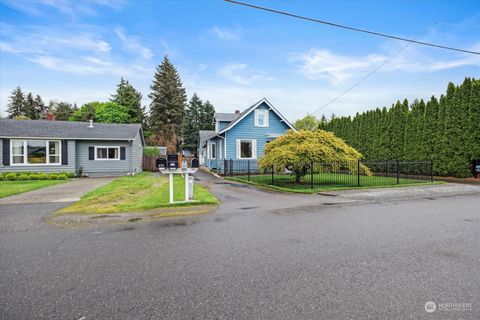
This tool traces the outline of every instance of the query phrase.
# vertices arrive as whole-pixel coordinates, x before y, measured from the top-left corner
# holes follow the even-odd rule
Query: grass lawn
[[[271,175],[258,175],[250,176],[250,180],[245,176],[231,178],[225,177],[228,179],[248,183],[262,187],[284,191],[307,193],[312,193],[326,191],[353,189],[362,189],[373,188],[392,187],[407,186],[421,184],[435,184],[440,182],[432,182],[429,180],[421,180],[400,178],[398,185],[396,177],[372,176],[360,176],[360,188],[358,185],[357,176],[353,175],[334,173],[313,174],[314,188],[311,188],[310,181],[310,175],[304,176],[300,183],[295,183],[293,175],[274,175],[274,185],[271,184],[272,180]]]
[[[174,204],[174,205],[169,204],[169,199],[168,176],[164,175],[155,175],[145,172],[134,176],[120,177],[107,184],[92,191],[82,196],[81,200],[65,208],[61,209],[58,213],[104,214],[122,212],[135,212],[164,207],[195,205],[218,204],[218,200],[205,188],[195,184],[194,189],[194,202]],[[179,176],[175,175],[174,184],[174,197],[175,201],[184,201],[184,179]]]
[[[68,180],[25,180],[23,181],[0,181],[0,198],[33,190],[50,186],[66,182]]]

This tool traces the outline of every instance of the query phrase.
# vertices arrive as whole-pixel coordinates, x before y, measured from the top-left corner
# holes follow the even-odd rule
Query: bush
[[[21,173],[23,174],[19,174],[17,177],[17,180],[29,180],[30,178],[31,177],[27,174],[25,173]]]
[[[48,180],[48,175],[45,173],[38,173],[37,178],[37,180]]]
[[[14,173],[6,173],[5,176],[5,180],[8,181],[13,181],[17,180],[17,175]]]
[[[150,146],[151,147],[144,147],[143,150],[143,155],[146,156],[159,156],[160,154],[160,149],[159,151],[158,147],[154,147]]]
[[[75,177],[75,173],[50,173],[28,172],[6,172],[4,173],[0,173],[0,181],[31,180],[64,180]]]

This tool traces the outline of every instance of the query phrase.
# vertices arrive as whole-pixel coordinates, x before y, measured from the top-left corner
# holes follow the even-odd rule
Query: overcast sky
[[[70,0],[46,0],[34,1],[0,0],[0,111],[4,117],[9,94],[18,85],[25,91],[41,95],[45,101],[55,99],[79,104],[95,100],[106,101],[123,75],[144,95],[144,104],[149,105],[148,93],[155,69],[166,53],[177,68],[190,97],[195,92],[203,99],[211,101],[218,112],[232,112],[236,109],[244,109],[264,96],[292,121],[312,112],[339,94],[404,47],[405,43],[353,32],[255,10],[217,0],[205,1],[146,1],[92,0],[83,2]],[[252,3],[357,27],[451,46],[480,51],[480,1],[302,1],[269,1],[247,0]],[[319,114],[351,115],[370,108],[388,106],[398,99],[426,98],[443,93],[449,80],[459,84],[465,76],[480,77],[480,56],[471,55],[415,45],[410,45],[376,73],[342,98],[322,110]]]

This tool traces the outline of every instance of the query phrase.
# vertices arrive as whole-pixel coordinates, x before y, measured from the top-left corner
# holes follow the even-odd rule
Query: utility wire
[[[295,18],[304,20],[323,24],[331,26],[364,33],[393,39],[428,46],[449,50],[478,55],[480,55],[480,52],[462,49],[431,43],[400,37],[396,36],[373,31],[353,27],[339,24],[331,22],[303,16],[287,12],[251,4],[233,0],[223,0],[230,3],[265,11]]]
[[[309,115],[313,115],[339,99],[350,91],[356,87],[362,82],[368,78],[380,69],[408,47],[413,43],[410,42],[406,44],[406,45],[396,52],[382,63],[368,73],[351,86],[336,97],[328,102],[317,109],[312,113]]]

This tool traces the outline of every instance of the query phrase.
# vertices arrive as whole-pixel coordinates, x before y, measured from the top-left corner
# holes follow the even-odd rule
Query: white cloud
[[[371,54],[363,56],[352,56],[337,54],[325,49],[311,49],[306,52],[293,55],[289,62],[296,63],[299,72],[309,79],[314,80],[324,79],[333,84],[338,84],[355,76],[363,75],[379,66],[393,55],[396,52],[389,49],[390,53],[376,54]],[[480,56],[452,53],[452,55],[441,58],[437,56],[430,56],[424,53],[423,48],[419,48],[412,45],[404,51],[397,55],[393,59],[380,69],[380,72],[386,72],[400,70],[406,72],[433,72],[467,66],[480,66]],[[476,44],[469,49],[473,50],[478,50],[480,44]]]
[[[293,62],[299,62],[299,71],[308,78],[314,80],[325,79],[334,84],[336,84],[349,78],[356,72],[363,71],[370,69],[384,61],[385,57],[383,56],[371,54],[361,58],[334,54],[330,51],[325,49],[312,49],[304,53],[296,55],[290,60]]]
[[[94,15],[97,13],[94,7],[99,6],[108,7],[114,9],[119,9],[124,5],[125,1],[123,0],[91,0],[87,1],[67,0],[31,0],[27,1],[21,0],[1,0],[4,4],[18,11],[28,15],[40,16],[47,12],[52,8],[65,15],[73,17],[79,14]]]
[[[242,31],[242,30],[239,25],[235,25],[233,28],[229,27],[220,27],[216,26],[212,27],[209,31],[211,33],[221,40],[228,41],[237,40],[241,37]]]
[[[127,37],[124,32],[121,28],[115,28],[115,33],[117,36],[122,42],[125,47],[126,48],[130,51],[137,54],[141,55],[144,59],[149,59],[153,56],[153,52],[148,48],[144,46],[140,43],[138,38],[136,37],[129,36]]]
[[[273,80],[273,78],[266,76],[264,72],[253,70],[248,70],[248,65],[241,63],[232,63],[226,65],[219,69],[218,74],[228,80],[238,84],[245,85],[251,85],[254,81],[263,80]]]

